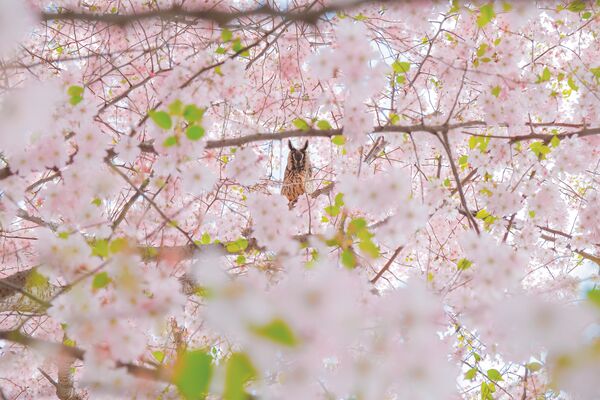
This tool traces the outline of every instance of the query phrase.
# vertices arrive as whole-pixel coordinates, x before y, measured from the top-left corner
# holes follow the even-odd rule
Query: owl
[[[288,140],[288,146],[290,150],[284,176],[283,184],[281,194],[285,196],[288,199],[290,206],[294,205],[299,197],[310,190],[309,185],[312,174],[312,167],[307,153],[308,141],[305,142],[304,146],[300,149],[294,148],[290,140]]]

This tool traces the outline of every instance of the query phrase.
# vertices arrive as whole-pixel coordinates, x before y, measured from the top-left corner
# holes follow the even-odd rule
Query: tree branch
[[[188,19],[209,21],[222,25],[244,18],[258,16],[265,16],[278,17],[288,22],[314,24],[322,17],[329,13],[334,13],[368,4],[400,2],[400,0],[356,0],[339,4],[334,4],[322,7],[316,10],[279,10],[268,3],[256,8],[237,11],[223,11],[212,8],[204,9],[187,9],[180,6],[173,6],[169,8],[151,10],[133,14],[75,12],[71,11],[55,12],[40,12],[40,19],[45,22],[52,21],[72,21],[99,22],[123,26],[142,21],[154,19],[176,22]]]
[[[23,345],[24,346],[51,353],[61,356],[65,356],[80,360],[84,359],[85,351],[79,348],[64,345],[64,344],[41,340],[25,334],[17,330],[10,330],[8,331],[0,331],[0,339]],[[136,365],[130,363],[116,362],[117,368],[125,368],[127,372],[136,377],[144,379],[166,381],[170,380],[166,370],[162,369],[153,369]]]

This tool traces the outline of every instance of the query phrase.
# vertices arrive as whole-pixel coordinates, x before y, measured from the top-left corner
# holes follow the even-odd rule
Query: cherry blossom
[[[7,399],[239,399],[246,398],[277,399],[596,399],[599,367],[600,169],[600,80],[598,3],[582,1],[496,2],[431,1],[343,1],[272,3],[160,0],[151,2],[0,0],[0,395]],[[280,192],[291,166],[287,141],[306,146],[312,169],[297,186],[304,193],[291,204]]]

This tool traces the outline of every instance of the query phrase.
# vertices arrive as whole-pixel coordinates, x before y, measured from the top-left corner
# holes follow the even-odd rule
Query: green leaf
[[[212,361],[212,357],[204,351],[199,350],[189,351],[178,358],[174,370],[173,381],[182,396],[186,399],[203,399],[207,397],[210,382],[213,372]]]
[[[326,206],[324,209],[325,212],[329,215],[333,217],[339,215],[340,209],[338,206],[332,205],[330,206]]]
[[[236,264],[241,265],[245,264],[246,262],[246,257],[242,255],[238,255],[238,257],[236,259]]]
[[[391,113],[389,117],[389,120],[392,125],[396,125],[400,120],[400,119],[399,115],[395,113]]]
[[[579,87],[576,84],[576,83],[572,77],[569,77],[568,80],[568,85],[572,90],[577,91],[578,91]]]
[[[83,95],[84,89],[83,87],[75,85],[73,85],[68,88],[67,92],[70,97],[80,97]]]
[[[600,67],[596,67],[594,68],[590,68],[590,73],[591,71],[595,78],[600,79]]]
[[[452,6],[448,12],[450,14],[455,13],[459,11],[460,11],[460,0],[452,0]]]
[[[223,41],[224,42],[228,42],[232,39],[233,35],[231,31],[225,28],[225,29],[222,30],[221,34],[221,38]]]
[[[410,69],[411,64],[409,62],[405,62],[397,61],[397,60],[393,62],[392,67],[395,73],[405,73],[409,71]]]
[[[465,168],[468,166],[468,155],[463,155],[458,158],[459,165],[460,167],[464,169]]]
[[[559,140],[558,136],[554,135],[550,142],[551,146],[557,148],[560,143],[560,138]]]
[[[476,53],[478,57],[480,57],[484,55],[488,48],[488,46],[486,43],[482,43],[478,48]]]
[[[549,81],[551,78],[551,74],[550,70],[546,67],[545,67],[542,73],[538,78],[538,83],[543,82]]]
[[[206,245],[210,244],[211,242],[211,238],[209,234],[208,233],[204,233],[201,238],[201,244]]]
[[[495,86],[491,88],[491,94],[496,97],[498,97],[501,91],[501,90],[500,86]]]
[[[110,279],[107,272],[100,272],[95,275],[92,283],[92,287],[95,289],[101,289],[105,287],[110,283]]]
[[[541,363],[537,362],[533,362],[526,364],[527,369],[528,369],[533,372],[535,372],[539,370],[543,367]]]
[[[494,369],[489,369],[487,372],[487,377],[491,380],[495,382],[498,381],[503,381],[502,375],[501,374],[498,370]]]
[[[352,219],[348,226],[348,232],[351,236],[352,235],[367,228],[367,222],[364,218],[358,217],[360,218],[356,218]]]
[[[190,140],[195,141],[199,140],[200,139],[204,136],[205,132],[203,127],[195,125],[191,125],[193,126],[189,126],[186,130],[186,135]]]
[[[109,248],[108,241],[104,239],[100,239],[102,240],[97,240],[93,243],[92,248],[92,255],[97,256],[104,258],[108,257],[109,253]]]
[[[165,355],[163,351],[154,351],[151,353],[154,358],[159,362],[157,363],[162,363],[165,357]]]
[[[350,249],[346,249],[342,252],[341,257],[341,261],[344,266],[351,269],[356,267],[356,259],[353,253]]]
[[[340,146],[344,145],[346,141],[345,137],[342,135],[334,135],[331,140],[333,144]]]
[[[343,193],[337,193],[334,199],[334,204],[339,207],[343,206],[345,204],[343,198]]]
[[[238,240],[228,243],[226,247],[227,251],[231,253],[237,253],[243,251],[247,248],[249,243],[247,239],[243,238],[238,239]]]
[[[326,120],[319,120],[317,123],[317,127],[321,130],[331,130],[332,128],[331,124]]]
[[[465,258],[461,258],[457,263],[457,269],[460,270],[466,270],[471,267],[472,263],[471,261]]]
[[[236,53],[241,51],[243,48],[243,46],[241,42],[241,39],[238,38],[233,41],[232,48]]]
[[[79,96],[75,96],[70,98],[69,103],[74,106],[80,103],[83,99],[83,97]]]
[[[199,108],[192,104],[185,106],[183,113],[184,119],[190,123],[196,122],[201,120],[204,114],[204,110]]]
[[[248,356],[243,353],[233,353],[227,361],[225,379],[225,389],[223,395],[223,400],[248,400],[248,396],[244,387],[248,381],[256,377],[257,373]]]
[[[310,130],[310,126],[309,125],[304,119],[300,118],[297,118],[292,121],[292,122],[294,126],[303,131],[307,131]]]
[[[291,347],[295,346],[298,342],[290,327],[288,326],[286,322],[280,319],[275,319],[268,324],[261,326],[252,326],[251,331],[257,335],[279,344]]]
[[[172,121],[170,116],[167,112],[161,111],[150,111],[149,114],[150,117],[156,125],[165,130],[167,130],[171,129],[172,125]]]
[[[169,104],[168,108],[169,112],[171,115],[175,115],[177,116],[182,115],[183,109],[183,103],[178,99]]]
[[[25,284],[25,287],[29,289],[34,288],[41,288],[46,287],[47,284],[49,279],[45,276],[37,271],[37,269],[33,269],[27,276]]]
[[[403,73],[402,75],[397,75],[396,78],[396,83],[400,85],[403,85],[406,81],[406,77]]]
[[[491,394],[490,386],[485,382],[482,382],[480,388],[481,400],[493,400],[493,398]]]
[[[587,292],[587,298],[594,304],[599,307],[600,307],[600,289],[596,288],[593,288]]]
[[[465,379],[472,380],[475,378],[477,371],[477,369],[475,368],[470,368],[465,374]]]
[[[367,254],[372,258],[374,259],[379,257],[380,256],[380,252],[378,247],[372,240],[368,239],[369,240],[362,240],[359,244],[359,246],[360,250]]]
[[[585,10],[586,6],[585,1],[581,0],[575,0],[570,3],[566,8],[568,10],[572,12],[578,13],[584,10]]]
[[[549,147],[542,142],[540,141],[535,141],[537,142],[533,142],[529,145],[530,149],[538,158],[543,160],[547,154],[551,151]]]
[[[479,11],[479,15],[477,19],[477,25],[481,28],[485,26],[492,21],[496,14],[495,15],[494,7],[493,3],[489,3],[480,7]]]
[[[109,249],[111,254],[112,253],[118,253],[120,252],[128,246],[128,241],[126,238],[120,237],[121,238],[116,238],[110,242]]]
[[[174,146],[178,143],[178,139],[177,136],[173,135],[168,137],[163,141],[163,146],[166,147],[170,147]]]
[[[490,216],[489,212],[488,212],[484,209],[480,209],[476,214],[476,218],[481,219],[483,220],[489,216]]]

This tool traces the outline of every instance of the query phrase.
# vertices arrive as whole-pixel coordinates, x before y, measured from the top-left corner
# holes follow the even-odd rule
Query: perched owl
[[[288,145],[290,150],[286,167],[281,194],[285,196],[291,205],[295,204],[299,197],[310,190],[309,184],[312,174],[312,167],[307,153],[308,141],[305,142],[304,146],[300,149],[294,148],[290,140],[288,140]]]

